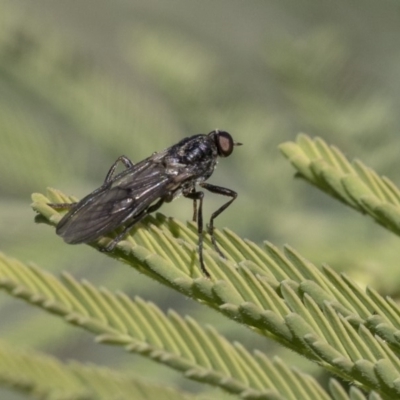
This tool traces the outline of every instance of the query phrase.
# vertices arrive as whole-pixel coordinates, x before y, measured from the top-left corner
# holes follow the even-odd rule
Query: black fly
[[[119,157],[110,169],[102,186],[85,197],[77,203],[71,204],[50,204],[55,208],[70,208],[69,212],[63,217],[57,226],[56,233],[68,243],[72,244],[92,242],[122,225],[125,229],[103,249],[111,252],[134,225],[147,215],[155,211],[165,202],[169,202],[181,194],[185,197],[193,200],[193,220],[197,221],[199,238],[198,249],[201,269],[206,276],[210,276],[204,264],[203,255],[203,202],[204,192],[196,189],[196,184],[211,192],[232,198],[211,215],[208,229],[213,245],[218,253],[224,257],[217,245],[214,233],[214,219],[230,205],[237,198],[237,193],[229,189],[209,184],[205,182],[212,174],[217,164],[217,157],[227,157],[232,153],[234,146],[242,144],[234,142],[230,134],[224,131],[215,130],[206,135],[200,134],[189,137],[159,153],[155,153],[141,162],[134,164],[125,156]],[[122,172],[114,176],[115,170],[120,161],[127,168]]]

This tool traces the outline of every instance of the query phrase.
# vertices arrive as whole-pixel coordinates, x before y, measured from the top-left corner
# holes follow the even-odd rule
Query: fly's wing
[[[108,233],[129,220],[132,221],[136,218],[140,218],[149,206],[156,200],[163,196],[171,185],[173,178],[167,174],[163,165],[147,159],[124,171],[115,177],[110,184],[91,193],[74,206],[61,220],[57,226],[56,233],[63,238],[66,242],[71,244],[91,242]]]

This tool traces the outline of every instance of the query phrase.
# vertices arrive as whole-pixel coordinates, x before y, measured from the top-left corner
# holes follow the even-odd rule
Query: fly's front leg
[[[203,256],[203,211],[202,213],[203,205],[203,201],[204,193],[201,191],[192,191],[187,193],[183,193],[183,196],[193,200],[194,204],[196,204],[197,216],[198,234],[199,238],[198,247],[200,267],[205,276],[209,277],[210,279],[210,275],[205,266]],[[199,206],[197,209],[197,199],[199,202]]]
[[[230,189],[209,184],[209,183],[204,182],[199,185],[209,191],[213,193],[231,197],[231,199],[214,212],[212,213],[208,227],[208,232],[210,235],[212,243],[216,251],[224,258],[225,258],[224,254],[222,253],[217,244],[214,234],[214,222],[215,218],[223,212],[237,197],[237,193]]]

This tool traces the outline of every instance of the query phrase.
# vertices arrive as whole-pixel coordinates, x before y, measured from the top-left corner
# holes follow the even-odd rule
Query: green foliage
[[[196,398],[188,394],[145,382],[130,375],[94,366],[85,365],[75,362],[61,363],[55,358],[31,351],[14,349],[8,343],[0,342],[0,386],[9,387],[22,393],[30,394],[32,398],[58,400],[109,400],[126,399],[149,400],[157,399],[164,400],[188,400]]]
[[[399,354],[400,308],[391,298],[384,299],[372,288],[362,289],[344,273],[340,275],[326,265],[320,270],[287,245],[283,252],[268,242],[263,249],[248,240],[243,240],[229,230],[216,231],[217,239],[227,256],[226,260],[219,258],[206,237],[205,258],[212,279],[201,276],[196,260],[197,233],[195,224],[184,225],[174,219],[159,214],[144,220],[108,255],[122,261],[140,272],[250,328],[259,334],[275,340],[332,373],[370,393],[370,398],[392,399],[400,396],[400,388],[397,384],[400,368]],[[327,399],[364,398],[354,386],[347,395],[333,379],[328,392],[309,376],[292,370],[279,360],[270,361],[260,350],[250,354],[238,343],[231,343],[211,327],[202,327],[189,317],[183,318],[172,310],[166,315],[153,304],[137,298],[133,301],[121,292],[114,294],[104,288],[98,289],[87,281],[78,282],[67,273],[59,279],[37,267],[25,265],[4,256],[0,264],[0,286],[14,296],[20,298],[95,334],[97,342],[122,346],[130,352],[135,352],[183,373],[187,378],[217,386],[230,393],[253,399],[297,399],[300,392],[302,399]],[[380,178],[371,170],[359,163],[351,165],[336,148],[329,147],[320,138],[314,141],[301,134],[297,143],[282,144],[281,150],[308,181],[354,208],[365,211],[360,205],[374,195],[376,207],[398,204],[398,190],[389,180]],[[62,216],[47,203],[75,201],[58,191],[49,190],[47,197],[35,193],[33,207],[39,214],[36,220],[55,226]],[[100,249],[112,239],[112,235],[90,245]],[[380,219],[382,213],[369,213],[385,227],[393,226]]]
[[[171,310],[167,316],[153,304],[137,298],[133,301],[123,293],[112,294],[104,288],[98,289],[86,281],[80,283],[65,273],[60,280],[48,273],[33,266],[26,266],[16,261],[3,256],[1,260],[1,287],[13,295],[63,318],[71,324],[82,327],[96,335],[96,342],[122,346],[128,351],[143,355],[183,373],[190,379],[218,386],[227,391],[251,399],[295,399],[298,387],[303,388],[305,398],[316,399],[329,398],[309,376],[291,370],[280,360],[271,361],[261,352],[249,353],[238,343],[230,343],[210,326],[203,328],[189,317],[183,318]],[[287,376],[284,381],[277,378],[283,373]]]
[[[380,177],[375,171],[364,165],[359,159],[349,163],[342,153],[334,146],[328,146],[320,137],[313,140],[303,134],[298,136],[297,141],[284,143],[280,147],[281,151],[298,171],[300,176],[330,195],[362,213],[367,214],[379,224],[400,236],[400,191],[391,180],[384,176]]]
[[[210,320],[230,337],[238,338],[235,322],[251,328],[253,334],[237,340],[250,342],[259,333],[257,346],[270,353],[281,351],[264,342],[264,335],[314,361],[316,372],[337,375],[369,392],[365,396],[354,385],[348,392],[334,379],[321,395],[336,399],[393,398],[396,392],[398,311],[394,300],[380,297],[372,288],[361,290],[345,275],[340,276],[329,268],[317,269],[288,246],[283,252],[269,243],[264,249],[225,230],[217,233],[229,260],[219,260],[208,244],[206,260],[214,278],[207,282],[198,271],[195,227],[159,215],[146,221],[109,257],[57,243],[50,231],[33,225],[25,203],[29,192],[50,185],[62,186],[66,192],[84,194],[103,178],[108,165],[123,152],[136,161],[184,136],[217,127],[227,129],[246,145],[230,160],[222,161],[215,177],[240,193],[236,208],[222,216],[220,223],[258,242],[267,237],[276,243],[292,243],[312,260],[327,260],[335,270],[346,271],[358,282],[367,283],[382,293],[398,291],[397,250],[384,230],[372,229],[368,219],[354,223],[348,210],[317,196],[303,184],[298,191],[288,189],[286,168],[275,147],[300,129],[333,138],[342,148],[363,158],[395,180],[398,162],[397,63],[398,22],[394,4],[359,4],[362,8],[336,3],[328,7],[317,2],[299,6],[295,1],[279,4],[234,2],[202,4],[178,1],[174,7],[159,1],[111,2],[99,0],[94,13],[90,2],[0,1],[0,142],[1,240],[3,252],[34,261],[55,274],[42,276],[43,268],[18,268],[18,262],[11,262],[4,277],[11,293],[41,306],[36,310],[16,304],[11,296],[1,296],[2,337],[47,351],[72,354],[81,332],[61,322],[70,310],[61,307],[63,287],[82,315],[73,308],[79,326],[120,335],[129,319],[114,316],[108,301],[117,307],[120,296],[57,273],[63,269],[130,294],[151,288],[141,296],[177,309],[194,303],[176,300],[181,293],[207,306],[187,311],[195,321]],[[338,152],[319,141],[304,138],[283,148],[310,181],[354,209],[367,214],[391,232],[399,233],[397,195],[394,185],[358,162],[350,165]],[[243,375],[218,363],[210,352],[213,340],[204,342],[208,357],[192,367],[196,371],[206,368],[205,377],[214,377],[224,387],[221,371],[230,374],[225,389],[238,382],[239,395],[257,396],[252,384],[266,381],[264,370],[254,377],[248,368]],[[157,361],[157,351],[170,361],[182,356],[167,352],[180,344],[155,329],[168,326],[172,314],[162,315],[147,331],[153,342],[139,342]],[[268,362],[268,398],[292,385],[301,393],[306,377],[293,378],[294,372],[276,360]],[[53,226],[61,217],[46,206],[47,197],[35,196],[36,208]],[[184,216],[182,201],[168,205],[165,214]],[[247,352],[248,364],[261,369],[259,353]],[[115,351],[109,363],[121,367],[122,352]],[[159,282],[179,292],[175,298],[172,292],[153,289]],[[51,307],[66,313],[54,319],[39,310],[53,311]],[[220,340],[237,353],[239,347],[220,334]],[[141,272],[116,268],[118,259]],[[49,192],[50,201],[65,201],[62,194]],[[126,356],[128,369],[137,368],[136,358]],[[210,336],[214,330],[197,325],[196,330]],[[142,318],[153,316],[144,301]],[[101,363],[101,346],[95,346],[96,362]],[[29,384],[43,390],[34,375]],[[289,365],[291,352],[279,356]],[[214,198],[209,197],[206,206],[215,209]],[[222,320],[216,312],[205,313],[211,308],[228,317]],[[158,282],[146,286],[147,276]],[[390,359],[388,370],[380,361]]]
[[[122,293],[113,294],[104,289],[97,289],[85,280],[81,284],[65,273],[60,281],[52,275],[34,266],[27,266],[15,260],[2,256],[0,262],[0,286],[13,295],[63,318],[71,324],[85,328],[96,335],[97,342],[122,346],[128,351],[137,353],[184,373],[187,378],[218,386],[231,393],[250,399],[296,399],[300,392],[302,399],[349,399],[344,393],[331,397],[309,376],[290,369],[279,358],[271,361],[260,350],[251,355],[238,343],[231,344],[211,327],[202,328],[191,318],[181,318],[177,313],[170,311],[167,317],[155,305],[137,298],[133,301]],[[64,394],[87,390],[84,369],[79,367],[74,373],[83,374],[82,382],[77,389],[67,379],[71,374],[69,370],[53,360],[46,363],[38,357],[25,357],[26,372],[17,372],[20,361],[19,355],[10,353],[3,364],[7,368],[9,358],[15,357],[16,368],[5,383],[14,384],[22,390],[26,386],[35,396],[37,392],[56,390]],[[61,387],[58,382],[61,378],[51,380],[51,387],[41,388],[44,384],[41,379],[42,374],[35,375],[35,370],[44,369],[43,363],[46,368],[46,384],[50,376],[66,374]],[[106,393],[110,393],[112,382],[101,382]],[[88,398],[108,398],[101,393]],[[122,392],[119,398],[132,398]],[[340,393],[336,383],[332,381],[331,385]],[[97,381],[88,383],[99,385]],[[88,371],[94,375],[96,371]],[[57,364],[56,371],[53,364]]]

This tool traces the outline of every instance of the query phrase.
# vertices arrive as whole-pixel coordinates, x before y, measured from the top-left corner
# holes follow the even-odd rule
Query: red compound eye
[[[216,130],[209,133],[209,136],[213,136],[217,147],[218,155],[221,157],[227,157],[232,153],[234,146],[242,145],[242,143],[234,142],[232,136],[228,133],[229,132]]]
[[[228,156],[232,153],[234,145],[233,139],[229,133],[222,131],[221,131],[217,133],[216,140],[219,155],[223,157],[227,157]]]

